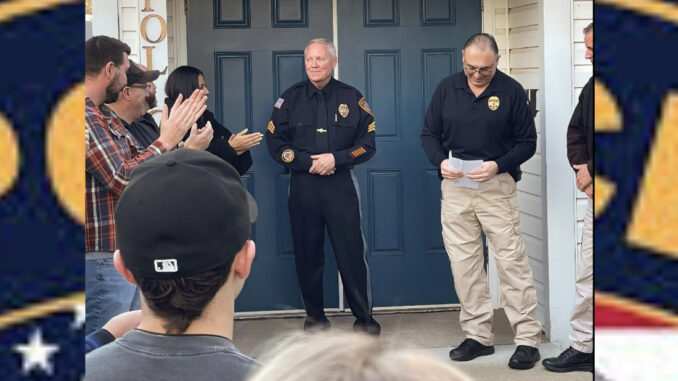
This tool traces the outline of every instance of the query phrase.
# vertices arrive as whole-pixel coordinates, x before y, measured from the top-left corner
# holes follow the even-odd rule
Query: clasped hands
[[[315,174],[325,176],[334,174],[335,170],[335,159],[333,153],[325,153],[323,154],[311,155],[311,158],[313,161],[312,165],[309,170],[309,174]]]
[[[589,198],[593,198],[593,179],[588,170],[587,164],[579,164],[572,167],[577,170],[576,178],[577,182],[577,188],[581,191],[585,193]]]

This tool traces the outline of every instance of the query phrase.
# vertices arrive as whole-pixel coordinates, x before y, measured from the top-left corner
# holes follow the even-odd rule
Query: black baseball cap
[[[125,265],[134,275],[149,278],[177,278],[196,275],[230,261],[242,248],[249,236],[251,225],[257,218],[257,204],[242,183],[239,173],[229,164],[211,153],[186,148],[182,148],[161,155],[141,164],[132,172],[130,180],[116,205],[115,216],[117,245]]]
[[[130,66],[126,73],[127,77],[127,86],[131,86],[135,84],[151,82],[156,80],[160,74],[158,70],[149,70],[145,71],[143,70],[131,60],[129,60]]]

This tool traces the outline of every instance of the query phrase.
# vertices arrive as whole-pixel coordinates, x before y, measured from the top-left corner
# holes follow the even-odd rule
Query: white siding
[[[177,48],[176,44],[177,40],[176,37],[178,33],[177,28],[177,24],[175,21],[178,17],[182,17],[185,15],[181,14],[175,15],[176,11],[175,3],[179,0],[167,0],[167,32],[168,54],[168,73],[170,73],[179,66],[181,66],[177,61]]]
[[[537,315],[539,320],[546,326],[547,321],[546,314],[548,303],[546,299],[547,284],[545,270],[545,257],[543,241],[545,237],[545,222],[541,207],[536,209],[535,205],[543,205],[545,194],[542,184],[543,162],[541,153],[537,153],[522,166],[523,174],[522,180],[518,184],[518,192],[519,196],[521,228],[538,294],[538,303]],[[543,88],[541,84],[541,71],[543,63],[542,34],[542,29],[540,25],[540,6],[538,0],[508,0],[508,30],[509,74],[515,79],[520,82],[525,89],[537,89],[537,95],[541,95]],[[543,138],[542,110],[539,101],[537,107],[538,112],[535,120],[537,126],[538,140]]]
[[[140,45],[140,33],[139,26],[141,21],[139,4],[137,0],[120,0],[118,4],[119,8],[119,30],[120,40],[130,46],[131,50],[130,59],[137,63],[141,62],[140,57],[141,48]]]
[[[572,23],[573,59],[572,73],[573,83],[573,101],[572,99],[573,111],[577,104],[579,95],[583,87],[592,75],[592,63],[584,58],[586,49],[584,42],[583,28],[593,21],[593,1],[589,0],[573,0]],[[576,224],[575,228],[577,240],[577,259],[579,253],[582,236],[583,222],[587,206],[587,196],[583,193],[577,190],[575,203],[576,211]]]
[[[537,153],[521,166],[523,173],[522,179],[518,184],[518,196],[520,207],[520,217],[524,243],[527,250],[538,294],[538,319],[544,324],[544,328],[548,331],[547,310],[548,298],[544,237],[545,239],[545,223],[543,209],[544,201],[543,176],[544,160],[541,152],[544,123],[541,108],[540,95],[543,90],[541,83],[543,58],[542,33],[539,0],[495,0],[486,2],[484,30],[495,36],[500,52],[499,69],[513,77],[526,89],[537,89],[537,116],[535,120],[538,136]],[[493,279],[489,285],[493,286]]]

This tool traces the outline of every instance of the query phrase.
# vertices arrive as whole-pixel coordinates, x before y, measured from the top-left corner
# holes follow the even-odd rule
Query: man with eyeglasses
[[[125,86],[121,89],[116,101],[107,105],[120,119],[124,127],[132,132],[130,128],[131,124],[138,118],[142,116],[149,108],[148,102],[156,104],[154,86],[152,82],[159,77],[159,70],[146,71],[141,69],[137,64],[130,60],[130,66],[127,72],[127,81]],[[158,134],[149,144],[139,145],[142,149],[147,147],[160,136],[158,128]],[[139,144],[139,141],[137,134],[132,133],[132,134]]]
[[[492,246],[497,265],[505,312],[515,333],[514,341],[517,347],[508,364],[513,369],[530,369],[540,358],[538,348],[541,338],[541,323],[536,319],[537,295],[525,247],[521,238],[516,182],[521,178],[520,166],[535,153],[537,134],[525,91],[519,83],[497,69],[499,58],[497,43],[491,35],[479,32],[468,39],[462,52],[463,71],[443,79],[433,94],[426,116],[421,138],[423,148],[431,163],[438,168],[442,191],[441,212],[442,234],[451,265],[456,291],[461,304],[460,322],[467,339],[449,353],[451,360],[468,361],[480,356],[494,353],[494,336],[492,332],[493,308],[484,267],[483,245],[480,232],[484,231]],[[482,160],[482,165],[465,173],[456,165],[450,163],[449,158],[465,160]],[[459,181],[464,177],[464,181],[473,180],[464,188]]]
[[[142,148],[148,147],[154,141],[159,137],[160,130],[153,116],[147,112],[157,106],[156,90],[157,88],[153,79],[145,83],[146,87],[146,94],[143,107],[143,115],[135,120],[134,122],[125,126]],[[144,72],[149,72],[145,66],[137,63],[136,66]],[[140,85],[144,85],[144,83],[140,83]]]
[[[140,149],[145,149],[160,137],[160,129],[151,115],[146,112],[157,105],[155,81],[159,76],[159,70],[148,70],[143,66],[130,60],[130,67],[127,72],[127,84],[123,88],[115,102],[107,105],[119,118],[123,125],[134,138]],[[206,127],[199,130],[192,130],[188,140],[184,143],[179,143],[180,147],[205,150],[211,140],[212,132],[211,127]]]

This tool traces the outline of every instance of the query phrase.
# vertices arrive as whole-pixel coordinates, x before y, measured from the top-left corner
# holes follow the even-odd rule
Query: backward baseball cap
[[[164,279],[193,276],[228,262],[241,250],[249,236],[251,225],[257,218],[257,205],[250,193],[246,190],[237,171],[229,164],[211,153],[183,148],[159,156],[139,165],[131,174],[131,178],[116,206],[115,215],[117,245],[125,265],[135,276]]]

